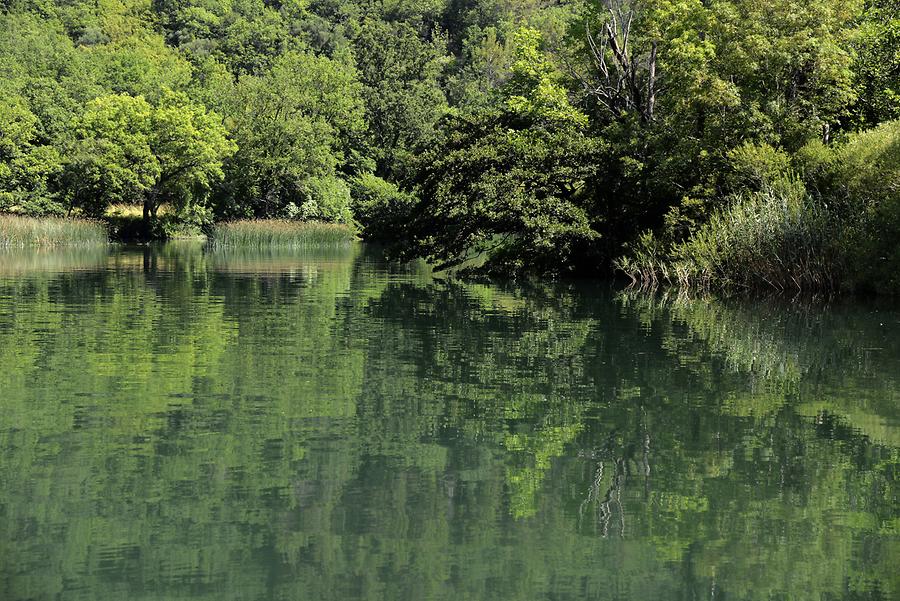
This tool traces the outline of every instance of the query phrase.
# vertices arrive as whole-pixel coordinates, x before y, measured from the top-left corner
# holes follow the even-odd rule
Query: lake
[[[323,251],[209,251],[192,243],[143,248],[0,252],[0,599],[6,600],[546,600],[603,599],[665,600],[900,599],[900,303],[723,300],[620,292],[608,284],[476,285],[436,278],[424,265],[392,266],[362,246]]]

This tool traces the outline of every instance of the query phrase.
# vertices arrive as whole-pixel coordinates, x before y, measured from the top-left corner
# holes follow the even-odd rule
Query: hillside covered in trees
[[[0,212],[101,217],[117,204],[140,205],[149,227],[163,205],[181,222],[198,226],[239,218],[275,218],[343,222],[358,228],[363,238],[385,242],[398,258],[425,257],[436,264],[498,273],[608,274],[618,268],[644,284],[665,281],[687,285],[900,291],[900,3],[890,0],[0,0]]]

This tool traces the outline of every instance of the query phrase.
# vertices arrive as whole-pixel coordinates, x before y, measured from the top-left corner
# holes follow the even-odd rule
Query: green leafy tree
[[[447,112],[446,97],[439,83],[445,53],[442,39],[437,36],[430,40],[423,40],[411,25],[401,22],[387,22],[367,17],[360,25],[354,40],[354,49],[368,123],[368,136],[377,164],[377,173],[382,176],[402,175],[406,165],[414,153],[422,150],[434,141],[438,119]]]
[[[60,156],[54,147],[38,143],[38,119],[27,107],[21,98],[5,97],[0,100],[0,210],[16,210],[32,214],[59,214],[64,209],[51,192],[52,181],[60,169]]]
[[[311,182],[312,178],[334,177],[341,168],[352,169],[358,154],[359,139],[364,131],[363,107],[355,71],[347,57],[329,58],[316,56],[309,52],[292,52],[280,57],[266,77],[244,76],[239,80],[231,97],[224,99],[222,109],[239,149],[226,166],[226,181],[217,192],[216,209],[221,216],[249,216],[266,217],[285,216],[289,205],[296,207],[313,204],[329,204],[319,193],[325,188]]]
[[[76,124],[77,139],[67,161],[63,178],[68,193],[70,205],[92,216],[101,216],[109,205],[118,203],[139,204],[161,174],[160,163],[151,148],[149,129],[153,107],[143,98],[122,94],[99,97],[89,102],[84,113]]]
[[[598,143],[585,135],[586,116],[570,105],[565,90],[557,84],[559,76],[539,49],[540,34],[525,28],[516,35],[517,48],[512,77],[506,89],[503,112],[485,113],[455,121],[445,142],[422,157],[417,190],[423,201],[412,210],[412,220],[406,231],[415,244],[406,252],[421,253],[445,267],[479,268],[496,271],[533,272],[565,270],[574,263],[577,252],[599,236],[591,221],[589,208],[584,204],[587,182],[594,173]]]
[[[509,113],[527,119],[535,124],[561,124],[583,127],[588,124],[588,116],[570,104],[567,88],[562,84],[562,74],[541,49],[542,35],[537,29],[521,28],[513,37],[513,44],[515,48],[515,59],[511,70],[512,74],[505,90],[506,106]]]
[[[236,152],[238,146],[229,138],[218,114],[192,103],[183,95],[171,93],[165,95],[153,112],[149,126],[151,134],[151,147],[160,167],[159,175],[144,200],[145,220],[149,212],[154,218],[161,202],[170,202],[180,209],[205,201],[212,185],[223,178],[222,163]]]
[[[204,201],[212,183],[222,177],[222,161],[235,152],[235,144],[226,137],[225,129],[217,115],[189,102],[182,94],[166,93],[156,108],[143,98],[120,94],[101,97],[90,102],[77,127],[79,138],[66,169],[72,204],[93,215],[102,214],[109,205],[115,203],[142,204],[145,226],[156,218],[159,205],[166,201],[181,209]]]
[[[857,88],[858,100],[856,109],[859,114],[859,118],[864,124],[874,125],[883,121],[900,117],[900,3],[896,0],[877,0],[868,3],[855,42],[857,52],[854,73]]]

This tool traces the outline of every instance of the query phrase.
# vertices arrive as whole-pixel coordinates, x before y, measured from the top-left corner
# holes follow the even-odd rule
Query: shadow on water
[[[584,282],[527,287],[471,285],[433,278],[425,266],[391,266],[363,246],[328,252],[210,252],[198,245],[168,245],[83,254],[0,255],[0,538],[0,597],[7,599],[782,599],[892,599],[899,594],[900,523],[896,477],[900,454],[900,316],[895,307],[842,304],[807,306],[627,294]]]

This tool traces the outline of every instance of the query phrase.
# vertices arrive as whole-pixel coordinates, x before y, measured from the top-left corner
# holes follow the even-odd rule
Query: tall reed
[[[219,246],[260,248],[273,247],[333,247],[347,245],[355,239],[355,231],[349,226],[344,224],[285,220],[241,220],[217,225],[212,234],[212,245]]]
[[[842,284],[845,274],[845,251],[839,246],[846,236],[824,204],[810,197],[800,182],[785,181],[777,185],[734,197],[727,208],[717,212],[685,241],[666,249],[650,235],[643,237],[629,256],[619,260],[618,267],[637,283],[652,287],[659,283],[675,284],[690,288],[748,289],[807,292],[833,290]]]
[[[108,242],[107,228],[99,222],[78,219],[70,219],[54,217],[46,217],[38,218],[0,214],[0,247],[60,246],[65,245],[75,246],[102,245]]]

